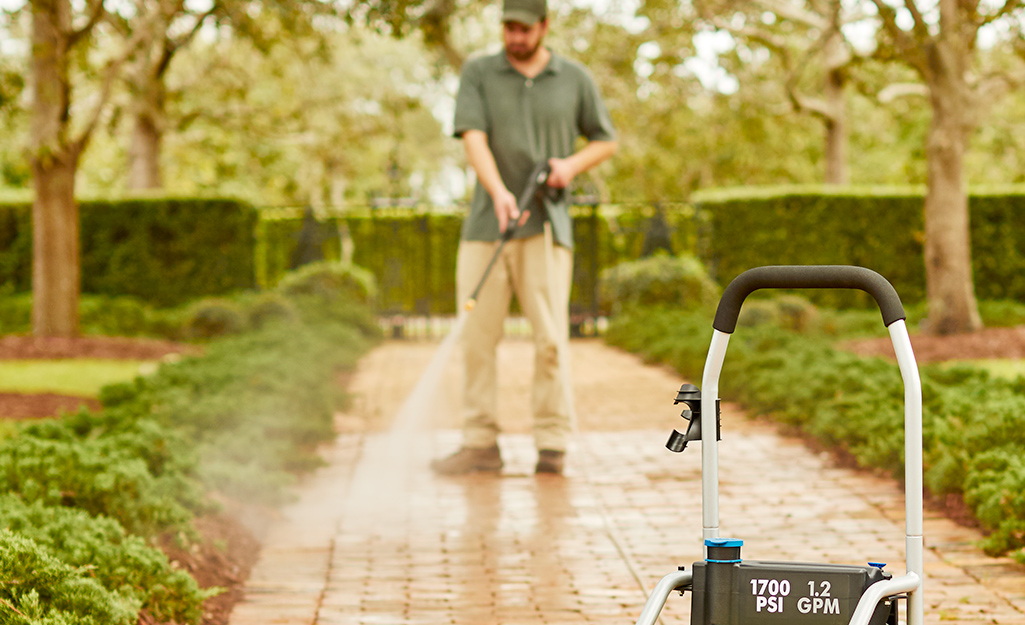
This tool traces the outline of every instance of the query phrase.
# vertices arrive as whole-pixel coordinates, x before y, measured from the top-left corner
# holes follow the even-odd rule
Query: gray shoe
[[[495,446],[487,448],[470,448],[464,447],[448,457],[432,461],[431,467],[434,472],[440,475],[458,475],[481,472],[498,472],[503,467],[503,463],[498,445]]]
[[[560,475],[563,473],[565,453],[563,451],[549,450],[540,450],[538,461],[536,465],[535,472],[539,474],[556,474]]]

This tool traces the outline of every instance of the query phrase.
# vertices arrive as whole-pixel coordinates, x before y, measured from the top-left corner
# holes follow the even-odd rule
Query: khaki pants
[[[479,294],[475,308],[469,313],[461,338],[465,367],[463,397],[464,447],[485,448],[496,444],[499,427],[497,421],[497,375],[496,353],[514,290],[532,327],[535,350],[532,402],[534,439],[538,449],[565,451],[570,425],[565,392],[559,366],[559,344],[568,340],[568,311],[573,259],[571,251],[556,244],[552,253],[552,271],[547,270],[544,236],[540,235],[529,238],[509,240]],[[461,307],[477,285],[498,244],[486,242],[461,241],[457,258],[457,303]],[[554,307],[549,294],[549,273],[556,301]],[[520,371],[509,371],[505,375],[525,375]]]

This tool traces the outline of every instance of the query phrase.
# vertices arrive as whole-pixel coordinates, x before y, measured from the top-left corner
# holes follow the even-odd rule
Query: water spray
[[[479,282],[457,316],[455,323],[434,354],[424,372],[400,408],[391,428],[389,448],[395,450],[408,462],[408,452],[412,447],[415,437],[415,425],[424,405],[430,405],[441,382],[445,366],[449,361],[468,316],[475,306],[480,292],[505,245],[513,236],[518,226],[517,222],[510,222],[503,233],[499,243]],[[523,192],[518,199],[518,205],[521,215],[529,211],[535,198],[541,193],[551,171],[547,162],[541,162],[534,168]],[[546,230],[551,228],[546,220],[545,224]]]

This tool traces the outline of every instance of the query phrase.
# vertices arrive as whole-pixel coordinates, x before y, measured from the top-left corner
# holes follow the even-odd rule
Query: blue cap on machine
[[[706,552],[706,562],[713,563],[737,563],[741,562],[741,548],[744,540],[731,538],[716,538],[710,538],[705,540]]]

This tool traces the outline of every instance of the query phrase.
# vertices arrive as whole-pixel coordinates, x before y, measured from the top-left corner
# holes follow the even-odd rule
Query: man
[[[516,228],[477,298],[477,304],[466,320],[462,340],[465,370],[463,447],[454,454],[431,464],[440,475],[500,470],[503,464],[498,446],[496,353],[513,290],[532,326],[536,351],[532,401],[535,443],[539,452],[536,472],[561,474],[570,426],[564,381],[559,368],[560,344],[568,339],[568,308],[572,271],[572,233],[566,190],[574,178],[612,156],[617,147],[613,126],[592,79],[580,65],[556,54],[542,45],[548,30],[545,0],[505,0],[503,8],[503,52],[469,61],[463,71],[456,103],[454,135],[463,141],[467,158],[477,175],[477,184],[457,255],[457,297],[460,304],[468,298],[494,254],[498,238],[513,224]],[[550,168],[542,205],[534,200],[522,216],[516,203],[537,163],[547,161]],[[543,233],[547,216],[557,245],[547,254]],[[580,136],[588,139],[583,148],[575,150]],[[505,375],[525,375],[524,371],[506,371]]]

